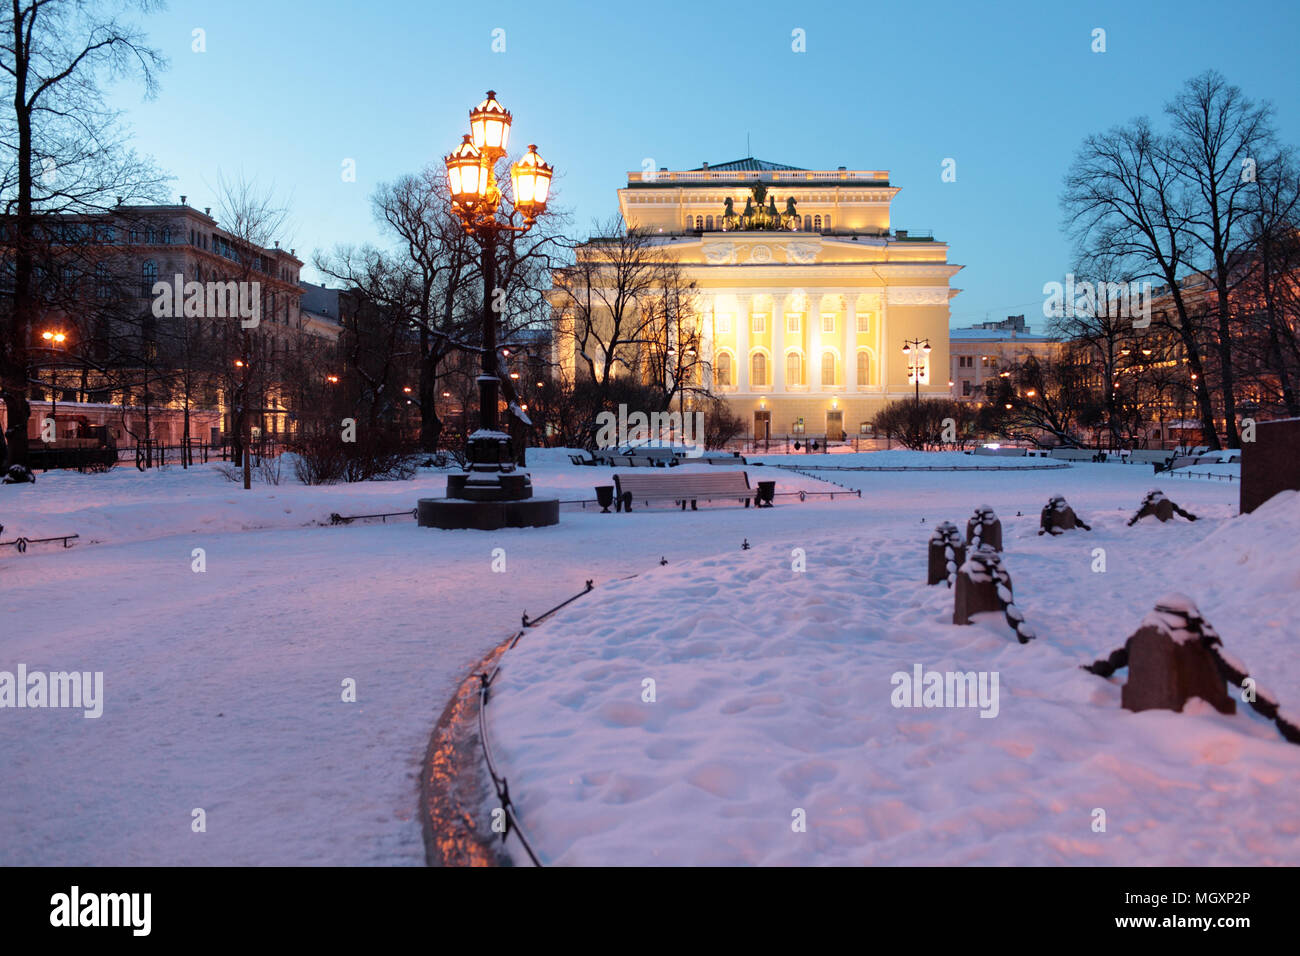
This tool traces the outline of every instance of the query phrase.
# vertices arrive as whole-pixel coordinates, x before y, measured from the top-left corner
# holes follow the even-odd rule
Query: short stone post
[[[1194,603],[1183,594],[1171,593],[1162,597],[1121,648],[1105,660],[1096,662],[1087,669],[1102,676],[1109,676],[1117,669],[1127,666],[1130,675],[1121,692],[1122,707],[1135,712],[1151,709],[1165,709],[1181,712],[1190,697],[1200,697],[1224,714],[1235,714],[1235,703],[1228,695],[1218,659],[1210,647],[1221,644],[1217,634],[1202,618]]]
[[[991,506],[987,505],[979,505],[968,522],[966,529],[966,539],[969,550],[975,550],[983,546],[990,547],[999,552],[1003,550],[1002,541],[1002,525]]]
[[[1041,511],[1039,535],[1049,533],[1055,536],[1078,527],[1087,530],[1091,530],[1090,526],[1080,519],[1063,496],[1057,495],[1051,498]]]
[[[1147,494],[1138,510],[1128,523],[1130,527],[1145,516],[1154,516],[1162,523],[1171,520],[1174,514],[1180,515],[1191,521],[1197,520],[1196,516],[1184,510],[1171,500],[1165,497],[1162,491],[1156,489]]]
[[[1036,636],[1024,621],[1023,613],[1015,606],[1010,578],[997,551],[988,546],[968,550],[967,559],[958,570],[954,592],[954,606],[953,623],[957,625],[969,625],[973,615],[983,612],[994,611],[1002,612],[1021,644],[1026,643]]]
[[[951,588],[955,581],[958,569],[965,560],[966,549],[957,526],[950,522],[942,522],[935,527],[929,543],[927,586],[945,581]]]

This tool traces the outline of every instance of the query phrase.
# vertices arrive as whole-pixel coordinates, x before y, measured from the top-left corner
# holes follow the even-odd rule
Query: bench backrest
[[[1167,450],[1151,449],[1136,449],[1130,452],[1129,457],[1131,461],[1151,464],[1157,462],[1164,463],[1172,456],[1172,452]]]
[[[1050,457],[1059,460],[1084,461],[1090,460],[1096,455],[1095,451],[1085,449],[1067,448],[1053,448],[1050,453]]]
[[[629,492],[635,497],[683,497],[736,494],[744,497],[752,492],[746,472],[695,472],[676,469],[670,472],[658,471],[635,474],[617,473],[613,476],[619,496]]]

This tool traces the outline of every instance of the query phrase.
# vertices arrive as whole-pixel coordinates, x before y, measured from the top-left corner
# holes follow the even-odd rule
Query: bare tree
[[[212,373],[223,389],[233,410],[232,447],[236,463],[242,462],[245,490],[251,488],[251,465],[249,454],[254,407],[259,411],[265,408],[267,390],[271,382],[271,363],[275,353],[268,348],[266,320],[273,317],[279,303],[274,293],[263,292],[259,308],[259,321],[256,327],[230,321],[211,324],[214,340]],[[224,258],[227,264],[218,280],[260,284],[265,275],[263,267],[263,251],[274,245],[288,224],[288,208],[277,197],[274,185],[263,186],[241,174],[231,178],[219,174],[216,188],[218,213],[223,229],[235,239]]]
[[[1254,103],[1216,71],[1207,71],[1188,81],[1165,110],[1172,123],[1172,135],[1166,140],[1169,157],[1189,197],[1187,229],[1215,289],[1215,347],[1228,446],[1239,447],[1233,354],[1234,330],[1231,295],[1242,273],[1238,267],[1253,239],[1247,224],[1257,200],[1255,182],[1259,165],[1274,148],[1270,105]]]
[[[1258,167],[1254,206],[1249,227],[1253,240],[1255,270],[1242,284],[1242,297],[1249,320],[1260,332],[1254,339],[1255,355],[1260,365],[1271,373],[1276,382],[1274,400],[1285,414],[1292,417],[1300,415],[1300,316],[1300,286],[1294,279],[1300,272],[1300,174],[1293,149],[1283,148],[1268,162]]]
[[[639,355],[638,344],[646,339],[646,326],[650,316],[645,307],[660,287],[666,255],[652,235],[636,228],[626,229],[620,217],[596,224],[592,237],[576,247],[574,263],[556,271],[554,282],[556,310],[562,317],[559,333],[571,343],[576,363],[584,368],[589,378],[606,390],[619,369],[631,374]]]
[[[1066,211],[1067,223],[1083,261],[1105,261],[1127,274],[1130,282],[1153,279],[1167,286],[1173,310],[1159,321],[1180,336],[1196,384],[1196,398],[1204,433],[1211,447],[1220,448],[1213,404],[1202,360],[1203,324],[1179,282],[1191,265],[1192,212],[1167,146],[1143,118],[1124,126],[1085,138],[1067,175],[1062,202]]]
[[[26,395],[32,331],[43,309],[35,267],[43,241],[39,222],[61,213],[102,210],[129,200],[155,198],[165,178],[124,146],[118,113],[106,107],[100,85],[129,75],[141,79],[147,95],[154,93],[157,73],[166,61],[144,42],[143,33],[127,19],[128,11],[151,12],[157,5],[146,0],[89,4],[75,0],[13,0],[0,9],[0,78],[8,106],[0,121],[0,191],[9,223],[8,254],[12,259],[11,288],[0,318],[0,393],[8,413],[6,464],[24,464],[28,461],[27,432],[30,409]]]

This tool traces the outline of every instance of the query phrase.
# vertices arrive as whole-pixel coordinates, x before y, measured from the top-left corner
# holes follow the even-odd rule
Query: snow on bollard
[[[987,545],[970,551],[958,570],[954,592],[954,605],[953,624],[970,625],[972,616],[981,612],[1002,611],[1020,643],[1024,644],[1036,637],[1035,633],[1025,623],[1023,613],[1015,606],[1010,578],[997,552]]]
[[[1227,694],[1225,680],[1209,645],[1221,643],[1217,635],[1204,621],[1192,600],[1179,592],[1162,596],[1121,649],[1085,668],[1107,678],[1118,668],[1128,666],[1130,675],[1120,694],[1122,707],[1135,712],[1151,709],[1165,709],[1181,712],[1190,697],[1200,697],[1225,714],[1235,713],[1235,703]]]
[[[966,532],[967,545],[972,551],[984,546],[990,547],[999,552],[1003,550],[1002,543],[1002,525],[991,506],[981,505],[976,508],[974,513],[967,523]]]
[[[933,585],[944,581],[951,589],[956,578],[957,570],[964,561],[966,549],[957,526],[947,521],[937,524],[929,541],[929,552],[927,585]]]
[[[1173,592],[1162,597],[1153,611],[1144,618],[1137,632],[1107,658],[1082,668],[1106,678],[1122,667],[1129,667],[1129,678],[1121,693],[1122,707],[1134,711],[1159,708],[1181,711],[1188,697],[1200,697],[1225,714],[1235,713],[1235,702],[1227,693],[1226,686],[1239,687],[1241,699],[1264,717],[1274,722],[1281,735],[1292,744],[1300,744],[1300,719],[1282,711],[1275,696],[1260,688],[1241,663],[1224,651],[1221,638],[1188,597]]]
[[[1055,536],[1078,527],[1091,531],[1091,527],[1080,519],[1063,496],[1055,495],[1050,499],[1041,511],[1039,535],[1049,533]]]
[[[1180,515],[1191,521],[1197,520],[1196,516],[1184,510],[1171,500],[1165,497],[1162,491],[1155,489],[1148,493],[1138,510],[1127,525],[1131,526],[1144,517],[1154,515],[1162,523],[1171,520],[1174,514]]]

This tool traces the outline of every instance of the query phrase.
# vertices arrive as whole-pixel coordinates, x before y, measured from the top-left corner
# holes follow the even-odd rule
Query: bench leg
[[[747,496],[744,500],[743,498],[745,508],[749,508],[750,506],[750,500]]]
[[[693,499],[691,501],[691,511],[698,511],[697,500]]]
[[[624,511],[628,513],[632,511],[632,492],[625,492],[621,497],[623,504]]]

